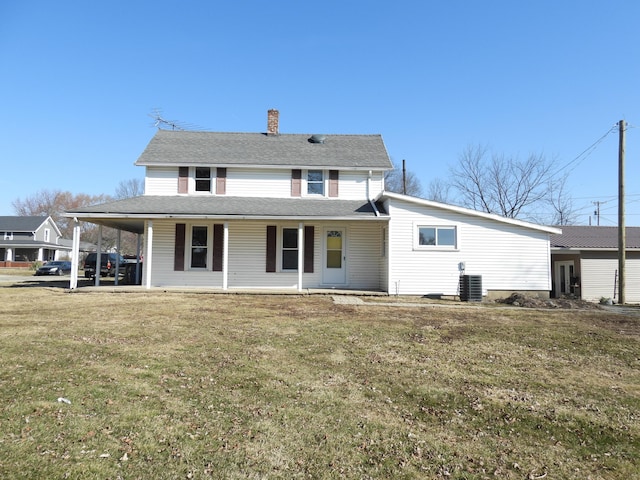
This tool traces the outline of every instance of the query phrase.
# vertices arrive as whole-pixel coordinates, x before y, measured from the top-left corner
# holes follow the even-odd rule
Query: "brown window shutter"
[[[175,239],[174,262],[174,271],[184,271],[185,253],[185,241],[186,225],[180,223],[175,225]]]
[[[221,195],[226,194],[226,184],[227,168],[217,167],[216,188],[216,194]]]
[[[313,267],[314,261],[314,226],[304,226],[304,273],[313,273],[314,269]]]
[[[213,271],[223,271],[223,256],[224,228],[224,224],[214,224],[213,229]]]
[[[188,183],[189,167],[179,167],[178,178],[178,193],[184,194],[188,193]]]
[[[338,197],[339,170],[330,170],[329,173],[329,196],[332,197]]]
[[[301,181],[302,173],[300,169],[293,169],[292,172],[291,195],[291,196],[296,197],[301,197]]]
[[[277,252],[276,241],[276,237],[277,231],[276,226],[270,225],[266,227],[266,272],[276,272],[276,256]]]

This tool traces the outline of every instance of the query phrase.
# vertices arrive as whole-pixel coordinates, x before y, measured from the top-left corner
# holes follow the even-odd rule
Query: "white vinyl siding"
[[[619,297],[619,286],[616,273],[619,266],[617,252],[582,252],[580,262],[581,296],[584,300],[597,302],[602,298],[614,298],[614,291],[616,301]],[[625,302],[630,303],[640,303],[640,253],[634,253],[628,252],[625,264]]]
[[[392,219],[389,226],[389,259],[390,265],[388,291],[392,293],[419,295],[436,294],[457,295],[459,283],[459,264],[464,261],[466,268],[465,273],[471,275],[481,275],[483,290],[504,290],[547,291],[551,290],[548,234],[527,228],[427,206],[394,200],[387,203]],[[457,248],[449,250],[414,249],[415,228],[416,224],[435,226],[456,226]]]
[[[227,173],[226,196],[284,198],[289,198],[291,195],[291,170],[247,169],[248,170],[228,168]]]
[[[249,169],[227,168],[226,191],[226,196],[251,197],[291,198],[291,169]],[[374,198],[382,191],[383,177],[382,172],[373,172],[371,181],[368,181],[368,171],[339,171],[339,199],[361,199]],[[178,167],[146,167],[145,195],[176,195],[178,191]],[[195,194],[194,168],[190,168],[188,181],[190,193]],[[211,170],[212,179],[215,183],[216,168],[212,165]],[[328,180],[329,170],[325,170],[325,184]],[[305,196],[306,194],[306,179],[305,181]],[[196,192],[201,195],[206,192]],[[327,183],[325,190],[329,187]]]
[[[178,191],[178,171],[177,167],[146,167],[145,188],[145,195],[176,195]]]
[[[350,288],[365,290],[385,290],[385,285],[381,284],[380,265],[380,259],[382,255],[382,229],[387,225],[379,222],[375,223],[369,223],[362,222],[350,224],[347,230],[346,238],[347,256],[347,282]]]
[[[324,227],[346,228],[346,260],[348,288],[367,290],[379,290],[385,287],[381,283],[380,262],[382,247],[382,230],[386,223],[382,222],[357,222],[349,224],[342,222],[319,222],[304,224],[314,226],[314,273],[302,273],[303,281],[303,288],[322,288],[323,243],[322,238]],[[260,289],[297,288],[298,272],[266,272],[266,225],[276,225],[280,236],[283,227],[296,229],[298,224],[290,222],[282,223],[267,221],[230,221],[229,226],[228,266],[229,270],[228,288]],[[175,220],[155,220],[153,227],[152,286],[203,287],[222,289],[223,273],[206,270],[174,271],[175,231]],[[196,222],[186,221],[187,225],[204,225],[209,223],[200,220]]]

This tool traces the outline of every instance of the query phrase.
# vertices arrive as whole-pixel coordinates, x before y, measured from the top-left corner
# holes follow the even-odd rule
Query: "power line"
[[[554,175],[556,175],[568,168],[573,164],[575,164],[571,170],[577,168],[587,157],[593,153],[598,145],[603,142],[606,137],[617,129],[617,124],[614,124],[609,130],[591,145],[577,156],[562,167],[557,170]]]

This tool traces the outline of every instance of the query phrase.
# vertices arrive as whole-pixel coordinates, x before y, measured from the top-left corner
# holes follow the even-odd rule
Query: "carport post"
[[[102,225],[99,225],[98,230],[98,239],[96,256],[95,275],[95,287],[100,286],[101,266],[101,260],[102,238]]]
[[[72,263],[70,285],[70,289],[72,290],[77,288],[78,280],[79,258],[80,231],[80,226],[77,218],[74,218],[73,236],[72,247]]]
[[[145,273],[146,279],[145,284],[146,290],[151,288],[152,247],[153,241],[153,221],[149,220],[147,226],[147,244],[144,262],[145,268],[146,266]]]
[[[120,255],[121,249],[121,231],[122,230],[118,229],[117,234],[117,247],[116,266],[114,284],[116,286],[118,285],[118,281],[120,269],[120,260],[121,253]]]

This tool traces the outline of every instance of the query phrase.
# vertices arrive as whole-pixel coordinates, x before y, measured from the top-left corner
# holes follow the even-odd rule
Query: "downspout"
[[[376,217],[380,217],[380,213],[376,206],[374,201],[371,198],[371,193],[370,195],[371,190],[372,172],[370,169],[368,173],[367,184],[367,198],[373,210]]]

